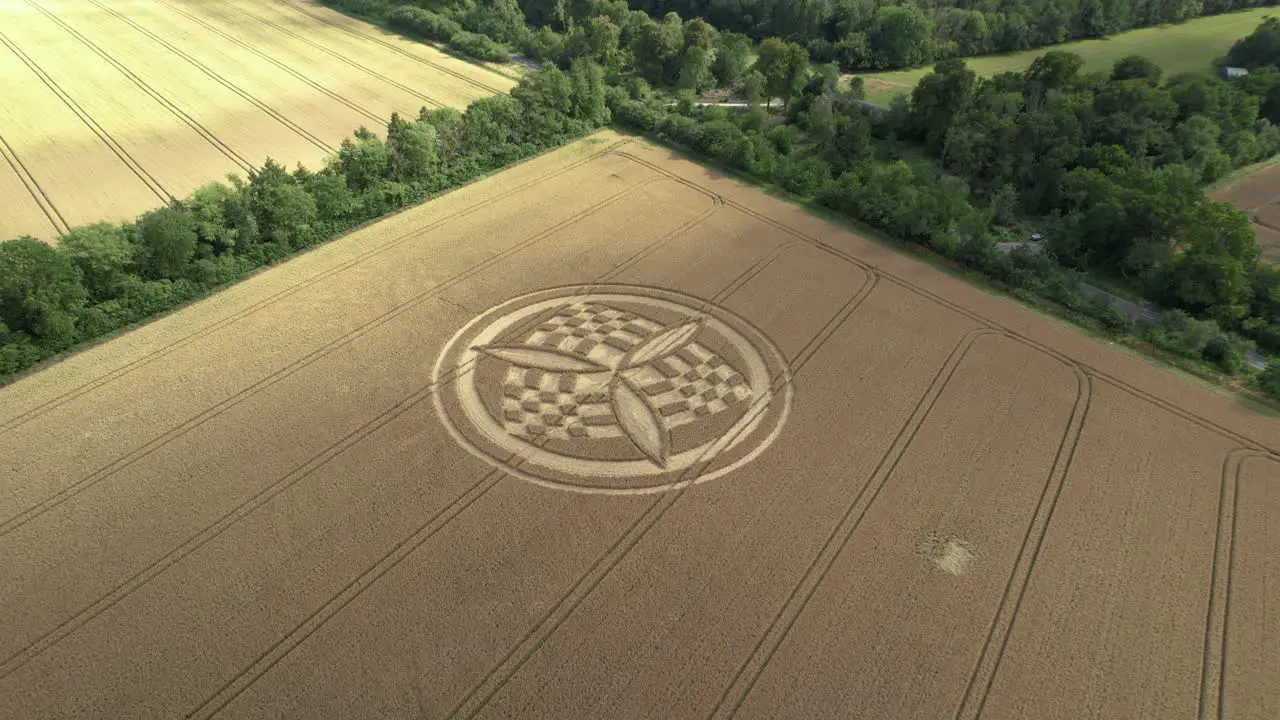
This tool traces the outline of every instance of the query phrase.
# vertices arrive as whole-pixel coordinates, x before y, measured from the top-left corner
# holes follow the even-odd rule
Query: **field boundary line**
[[[393,308],[283,367],[216,404],[207,408],[127,454],[120,457],[42,501],[0,522],[0,538],[10,533],[168,444],[175,439],[219,416],[228,410],[250,399],[262,391],[351,343],[448,289],[554,234],[611,205],[627,195],[663,179],[659,177],[647,179],[614,194],[578,213],[462,271]]]
[[[145,355],[98,378],[84,383],[0,424],[0,436],[30,421],[142,367],[190,343],[214,333],[262,310],[312,285],[339,274],[371,258],[511,196],[583,166],[599,160],[607,154],[608,147],[596,153],[515,187],[503,193],[463,208],[421,227],[416,228],[277,292],[245,308]],[[333,241],[340,240],[364,228],[356,228]],[[624,144],[630,141],[624,140],[616,144]],[[416,209],[422,204],[404,210]]]
[[[447,718],[471,718],[481,711],[501,689],[629,554],[693,484],[693,480],[716,458],[712,455],[700,458],[669,485],[669,491],[660,494],[618,537],[593,564],[520,640],[506,655],[448,714]],[[787,364],[774,380],[771,387],[775,390],[792,381],[835,333],[872,293],[878,283],[878,274],[866,271],[864,283],[832,317]],[[718,304],[743,286],[739,285],[725,290],[708,300],[705,305]],[[748,413],[761,414],[769,405],[757,400],[748,409]]]
[[[153,88],[134,72],[80,32],[43,7],[28,3],[51,20],[114,67],[136,86],[171,112],[204,139],[247,172],[254,169],[254,165],[221,140],[210,130],[201,124],[161,93]]]
[[[165,204],[175,200],[174,196],[157,180],[102,126],[32,58],[0,30],[0,43],[9,48],[53,94],[87,126],[90,130],[118,159],[129,171],[136,175],[146,188]]]
[[[1103,380],[1137,397],[1231,440],[1253,448],[1265,450],[1280,460],[1280,450],[1223,426],[1128,383],[1096,367],[1053,349],[975,311],[958,304],[881,268],[870,265],[843,250],[778,221],[770,219],[735,201],[725,198],[726,205],[757,217],[791,234],[864,268],[872,269],[883,278],[979,323],[993,327],[1049,353],[1066,359],[1096,379]],[[1028,309],[1013,298],[995,294],[966,281],[960,281],[964,287],[1002,299],[1023,310]],[[705,167],[686,154],[671,148],[664,148],[692,164]],[[628,152],[615,153],[635,160],[653,168],[659,167]],[[726,180],[748,188],[753,188],[744,181],[725,176]],[[849,230],[843,231],[865,242],[876,243]],[[801,212],[812,214],[808,209],[797,207]],[[1077,329],[1067,326],[1073,333],[1081,334]],[[662,169],[665,174],[676,174],[672,171]],[[906,255],[900,251],[894,249],[897,254]],[[650,144],[654,148],[662,147]]]
[[[333,154],[337,150],[319,138],[278,112],[256,97],[224,77],[195,58],[124,15],[96,0],[87,1],[107,13],[115,17],[187,62],[217,82],[238,95],[276,120],[284,126],[326,153]]]
[[[220,1],[231,9],[253,18],[262,24],[273,29],[279,33],[293,37],[308,45],[312,46],[352,67],[356,68],[365,73],[437,107],[445,107],[446,104],[427,94],[387,76],[317,42],[264,18],[237,5],[221,0]],[[167,4],[164,0],[158,0]]]
[[[1206,624],[1197,719],[1226,718],[1225,697],[1229,644],[1230,607],[1236,558],[1237,520],[1240,506],[1239,493],[1244,465],[1251,459],[1261,459],[1277,464],[1276,458],[1251,448],[1236,448],[1227,452],[1224,457],[1217,529],[1215,540]]]
[[[981,651],[955,714],[956,720],[976,720],[980,715],[1011,637],[1012,632],[1060,497],[1069,476],[1087,420],[1093,397],[1092,378],[1075,364],[1060,358],[1077,376],[1077,396],[1048,476],[1028,525],[1004,591],[998,604]],[[974,702],[973,690],[979,686],[983,688],[976,707],[971,707]],[[999,650],[990,653],[998,639]]]
[[[115,604],[258,508],[311,474],[374,431],[398,417],[431,395],[438,384],[429,383],[360,426],[287,474],[264,488],[197,534],[138,572],[108,593],[65,620],[59,625],[0,662],[0,679],[9,675]],[[533,236],[505,255],[533,245],[542,240],[612,204],[622,196],[662,179],[653,177],[619,193],[583,212]],[[411,309],[446,287],[441,286],[429,290],[374,321],[381,325]],[[496,256],[486,260],[486,267],[506,258]],[[371,323],[355,331],[363,335],[372,327]],[[674,234],[654,242],[659,243],[669,240]],[[714,206],[702,219],[714,212]]]
[[[195,15],[164,0],[153,0],[158,4],[189,19],[215,34],[259,57],[325,95],[371,120],[386,125],[390,119],[382,117],[338,93],[312,80],[283,62],[278,60]]]
[[[69,226],[49,197],[6,139],[0,134],[0,155],[12,169],[42,213],[46,216],[57,235],[63,235],[70,232]]]
[[[434,517],[398,543],[387,553],[309,615],[306,619],[273,645],[262,652],[255,661],[224,684],[220,689],[194,709],[185,714],[183,718],[208,718],[214,716],[250,687],[324,625],[386,574],[397,566],[448,522],[432,528]],[[579,297],[604,284],[650,255],[704,222],[723,206],[713,200],[712,207],[651,243],[590,283],[581,286],[582,293],[564,298]],[[508,456],[502,469],[495,468],[490,474],[505,478],[507,469],[518,469],[529,457],[516,453]],[[447,372],[440,382],[431,384],[437,389],[474,368],[473,363]],[[518,333],[537,324],[536,316],[515,324],[513,331]],[[467,503],[467,507],[498,483],[497,478]],[[535,441],[535,447],[540,447],[548,441],[541,439]],[[477,486],[472,486],[455,503]]]
[[[299,12],[327,25],[334,27],[354,36],[373,42],[388,48],[399,54],[452,76],[466,83],[492,94],[504,94],[503,90],[487,85],[481,81],[454,70],[434,61],[428,60],[371,34],[361,33],[334,21],[314,13],[306,5],[288,0],[275,0],[280,4],[292,7]],[[496,75],[493,71],[475,63],[461,61],[482,71]],[[417,43],[436,51],[440,52],[426,43]]]
[[[1001,332],[992,328],[978,327],[967,331],[959,340],[939,369],[892,441],[854,497],[797,583],[751,651],[740,665],[708,717],[733,717],[763,671],[854,532],[905,454],[919,430],[927,421],[937,403],[970,350],[979,338],[990,335],[1003,336]]]

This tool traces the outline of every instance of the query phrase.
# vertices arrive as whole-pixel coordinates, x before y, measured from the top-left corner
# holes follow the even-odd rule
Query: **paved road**
[[[1093,297],[1102,296],[1107,298],[1112,306],[1131,320],[1136,322],[1159,323],[1163,315],[1161,312],[1138,304],[1109,292],[1093,286],[1081,283],[1081,290],[1086,296]],[[1268,360],[1266,356],[1256,351],[1250,351],[1246,358],[1249,365],[1256,370],[1265,370],[1268,366]]]
[[[704,102],[700,101],[695,103],[700,106],[732,107],[741,108],[752,107],[751,103],[743,102]],[[863,108],[886,112],[891,109],[887,106],[876,104],[863,100],[854,101]],[[668,106],[672,106],[678,103],[674,102],[668,102]]]

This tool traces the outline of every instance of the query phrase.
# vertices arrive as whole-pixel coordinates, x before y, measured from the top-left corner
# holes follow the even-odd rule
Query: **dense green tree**
[[[265,240],[285,244],[293,242],[307,229],[317,216],[315,200],[280,165],[269,159],[261,167],[249,173],[249,207],[256,220],[259,231]]]
[[[344,174],[353,190],[361,191],[371,187],[379,180],[386,176],[389,159],[387,149],[382,140],[362,126],[354,134],[354,138],[344,138],[337,154],[335,168]]]
[[[676,87],[689,90],[696,93],[711,89],[715,86],[715,78],[712,68],[713,58],[710,51],[700,46],[695,45],[686,49],[683,54],[682,63]]]
[[[526,26],[525,16],[515,0],[474,0],[474,4],[465,14],[464,25],[471,31],[485,35],[499,42],[514,43],[520,38]]]
[[[741,33],[722,33],[718,36],[715,51],[713,70],[715,78],[719,85],[723,87],[736,87],[741,83],[745,75],[751,59],[752,45],[751,39]]]
[[[914,5],[883,6],[875,12],[869,34],[870,45],[876,65],[883,68],[919,65],[929,61],[933,52],[931,39],[932,25],[922,11]]]
[[[1280,63],[1280,19],[1268,17],[1248,36],[1235,42],[1227,56],[1228,65],[1244,67],[1250,69],[1269,65],[1273,66]]]
[[[767,38],[759,47],[757,60],[754,67],[764,76],[766,91],[770,100],[775,97],[781,98],[786,105],[801,88],[808,70],[808,58],[806,50],[801,46],[776,38]]]
[[[762,100],[766,98],[767,90],[767,80],[763,74],[758,70],[751,70],[744,78],[744,94],[748,101],[753,104],[757,104]]]
[[[108,300],[118,296],[123,280],[132,266],[138,250],[125,226],[113,223],[98,223],[77,228],[59,238],[57,250],[79,270],[83,285],[92,301]]]
[[[1247,315],[1251,293],[1250,274],[1258,256],[1258,248],[1246,214],[1224,203],[1201,202],[1186,218],[1176,243],[1177,253],[1169,269],[1168,290],[1176,304],[1193,312],[1208,314],[1222,322],[1233,323]]]
[[[550,68],[527,78],[511,91],[511,96],[520,102],[525,108],[524,114],[532,131],[550,136],[566,133],[569,116],[574,112],[574,85],[567,74],[556,68]],[[584,61],[580,58],[576,63]]]
[[[462,138],[464,114],[455,108],[445,107],[429,110],[424,107],[419,113],[419,121],[431,125],[436,131],[436,151],[441,162],[451,162],[466,152]],[[555,70],[546,70],[529,76],[512,90],[513,94],[528,83],[535,83]]]
[[[0,244],[0,325],[11,331],[28,333],[49,348],[57,350],[67,347],[75,338],[75,315],[87,300],[87,293],[81,282],[80,274],[71,259],[43,242],[26,236]]]
[[[636,69],[643,77],[656,84],[669,85],[676,80],[684,44],[682,23],[678,15],[670,12],[662,22],[649,22],[640,29],[631,47]]]
[[[341,172],[330,171],[314,174],[306,179],[303,186],[307,192],[314,200],[318,218],[326,220],[336,220],[349,216],[357,207],[356,197],[351,191],[346,178]]]
[[[566,25],[567,14],[566,7],[566,0],[521,0],[521,6],[525,14],[528,24],[536,27],[549,26],[553,29],[563,31]]]
[[[590,58],[599,64],[612,74],[616,74],[622,69],[625,59],[621,50],[620,40],[621,34],[620,28],[606,17],[600,16],[593,16],[584,23],[576,26],[569,35],[565,43],[564,61],[571,61],[577,58]]]
[[[1084,64],[1084,59],[1074,53],[1059,51],[1050,51],[1032,61],[1025,74],[1026,86],[1026,94],[1030,97],[1039,97],[1052,90],[1069,90],[1074,88],[1079,78],[1079,72]]]
[[[393,181],[404,182],[422,179],[433,173],[439,158],[436,151],[436,132],[434,127],[427,123],[407,121],[394,111],[388,125],[386,148],[387,152],[387,177]]]
[[[191,215],[175,208],[165,207],[142,216],[139,223],[139,261],[145,277],[152,279],[171,279],[183,276],[188,270],[196,249],[197,239],[195,220]]]
[[[591,127],[599,127],[609,122],[612,117],[606,101],[606,85],[603,68],[588,59],[579,59],[574,62],[570,74],[570,81],[572,92],[571,110],[569,116],[584,122]]]
[[[1159,65],[1147,58],[1139,55],[1130,55],[1114,62],[1111,79],[1116,80],[1141,80],[1153,85],[1158,85],[1163,71]]]
[[[915,135],[923,140],[933,154],[940,154],[953,120],[967,105],[971,99],[976,79],[975,73],[967,68],[961,59],[943,60],[934,66],[934,71],[921,79],[912,93],[911,109]]]
[[[684,52],[691,48],[700,48],[710,53],[716,46],[718,32],[715,28],[702,19],[695,17],[685,22],[682,30],[683,48]]]
[[[1258,377],[1258,384],[1260,389],[1269,396],[1276,399],[1280,399],[1280,360],[1273,360]]]
[[[195,190],[184,205],[195,221],[198,241],[197,254],[202,257],[226,254],[234,249],[236,238],[235,228],[226,223],[226,204],[236,195],[236,191],[231,187],[222,183],[211,182]]]

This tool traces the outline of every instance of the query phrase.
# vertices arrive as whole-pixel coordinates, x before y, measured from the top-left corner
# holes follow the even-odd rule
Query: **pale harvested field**
[[[1273,718],[1280,712],[1275,646],[1280,569],[1280,423],[661,149],[604,132],[331,243],[173,315],[0,389],[0,559],[0,717],[551,718]]]
[[[1230,203],[1249,213],[1264,260],[1273,264],[1280,263],[1280,165],[1270,165],[1214,190],[1210,195],[1212,199]]]
[[[230,3],[189,0],[30,0],[0,3],[0,76],[5,79],[5,102],[0,104],[0,137],[8,144],[0,171],[0,239],[27,233],[50,240],[68,227],[104,220],[126,220],[231,172],[243,174],[270,157],[290,167],[300,161],[315,169],[361,124],[381,133],[392,111],[415,116],[422,107],[464,107],[473,100],[510,89],[515,81],[481,67],[456,60],[434,49],[399,39],[311,4],[287,2]]]

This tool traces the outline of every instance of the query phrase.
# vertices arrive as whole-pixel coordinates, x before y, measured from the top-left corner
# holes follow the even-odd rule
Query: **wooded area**
[[[630,6],[655,14],[673,11],[687,17],[703,17],[718,28],[747,34],[754,38],[779,37],[803,44],[816,62],[838,61],[844,70],[877,70],[925,64],[936,60],[1045,47],[1076,39],[1104,37],[1135,28],[1181,22],[1198,16],[1215,14],[1268,4],[1259,0],[1154,0],[979,0],[973,3],[950,0],[924,0],[912,3],[882,3],[871,0],[632,0]],[[559,0],[535,0],[529,4],[540,8],[564,5]]]

